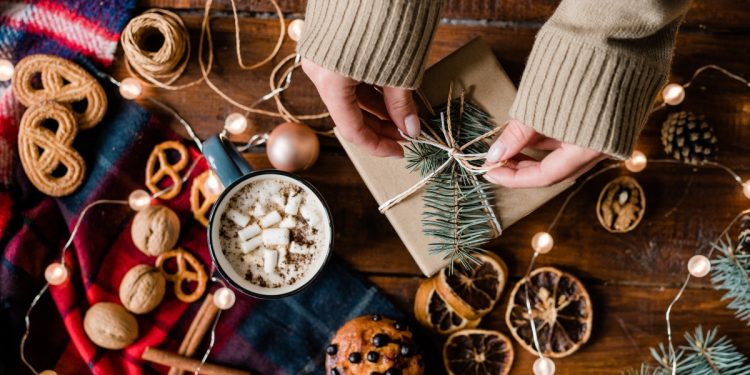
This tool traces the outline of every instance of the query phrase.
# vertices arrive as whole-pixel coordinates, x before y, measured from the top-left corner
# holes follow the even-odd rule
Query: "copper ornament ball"
[[[315,163],[318,157],[320,148],[319,141],[314,131],[309,127],[303,124],[287,122],[277,126],[269,135],[267,143],[267,155],[272,165],[277,169],[288,172],[295,172],[307,169]]]

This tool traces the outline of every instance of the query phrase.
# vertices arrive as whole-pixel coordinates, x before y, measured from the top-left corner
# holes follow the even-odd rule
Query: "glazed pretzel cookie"
[[[213,205],[219,197],[209,191],[205,186],[206,181],[210,175],[210,170],[206,170],[194,179],[191,188],[190,200],[191,208],[195,219],[205,227],[207,227],[208,223],[207,215]]]
[[[39,54],[27,56],[16,65],[13,81],[13,88],[14,94],[23,105],[29,107],[50,101],[54,101],[68,108],[75,116],[77,125],[81,129],[88,129],[99,123],[104,116],[107,108],[107,98],[100,84],[86,71],[71,61],[56,56]],[[78,111],[74,103],[79,103],[85,101],[85,109]],[[35,84],[41,84],[41,88],[35,88]],[[36,76],[40,77],[40,81],[36,80]]]
[[[154,195],[162,189],[157,185],[166,177],[172,180],[172,186],[163,194],[159,198],[167,200],[175,197],[180,193],[183,182],[179,172],[187,166],[189,158],[187,148],[178,141],[166,141],[155,146],[151,153],[147,162],[146,171],[146,185]],[[179,160],[173,164],[169,163],[167,152],[169,150],[173,150],[178,152],[179,156]]]
[[[180,248],[162,253],[156,260],[156,267],[159,268],[164,275],[165,279],[174,283],[174,292],[178,299],[187,303],[192,303],[201,297],[206,288],[208,277],[200,261],[190,253]],[[168,272],[164,266],[166,261],[172,258],[176,258],[177,270],[172,273]],[[186,292],[184,288],[184,283],[193,281],[198,284],[192,292]]]
[[[64,196],[73,192],[79,187],[83,180],[85,172],[85,163],[81,156],[71,147],[77,133],[77,128],[74,115],[69,109],[55,102],[48,102],[28,108],[22,117],[18,136],[20,157],[22,165],[29,179],[35,187],[45,194],[56,197]],[[57,122],[57,129],[53,131],[45,126],[50,121]]]

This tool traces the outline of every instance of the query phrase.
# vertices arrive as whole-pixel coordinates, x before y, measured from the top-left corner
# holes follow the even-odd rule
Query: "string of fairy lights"
[[[141,189],[131,192],[127,200],[102,199],[89,203],[81,212],[61,253],[60,260],[47,266],[44,273],[46,282],[32,300],[25,316],[25,332],[19,345],[22,362],[35,374],[40,374],[28,361],[24,353],[24,348],[30,332],[30,315],[42,296],[52,287],[60,285],[68,281],[70,274],[66,260],[66,253],[71,245],[86,214],[94,207],[100,205],[127,205],[136,212],[149,206],[151,202],[168,191],[170,187],[153,194]],[[546,231],[534,234],[531,240],[532,254],[524,279],[528,279],[539,257],[550,252],[554,246],[554,239],[551,234],[572,198],[590,181],[608,171],[624,167],[634,174],[644,170],[648,164],[684,164],[672,159],[659,159],[649,160],[643,152],[635,150],[629,159],[608,165],[587,176],[566,198]],[[665,312],[668,342],[670,354],[674,354],[671,326],[671,310],[682,296],[692,277],[705,277],[711,270],[710,259],[713,249],[706,255],[701,254],[702,245],[687,263],[688,273],[682,285]],[[714,70],[749,87],[750,83],[742,77],[716,65],[710,64],[697,69],[686,84],[670,83],[661,91],[662,101],[654,110],[679,105],[685,98],[686,90],[700,74],[708,70]],[[537,332],[527,288],[525,305],[529,315],[533,344],[538,356],[532,367],[534,375],[554,375],[556,366],[552,359],[543,355]],[[133,100],[141,97],[144,91],[140,80],[129,76],[119,81],[108,75],[103,75],[107,80],[118,87],[120,95],[125,99]],[[231,309],[236,300],[236,294],[218,278],[214,277],[214,267],[212,263],[211,280],[221,286],[213,293],[213,302],[221,310]],[[226,115],[223,132],[235,135],[244,134],[248,127],[247,114],[235,112]],[[296,56],[292,67],[285,72],[280,84],[254,103],[252,107],[264,101],[275,99],[291,85],[292,72],[299,64],[299,56]],[[728,166],[715,162],[703,162],[691,167],[708,168],[718,168],[726,171],[741,188],[745,196],[750,200],[750,180],[744,180]],[[172,115],[185,129],[198,148],[202,150],[202,143],[189,123],[172,108],[154,98],[146,97],[148,101],[155,104]],[[208,346],[194,374],[198,374],[208,358],[215,342],[215,330],[222,312],[218,313],[211,327]],[[6,59],[0,59],[0,81],[7,81],[13,78],[14,64]],[[296,42],[299,38],[304,24],[303,20],[293,20],[288,27],[289,37]],[[223,188],[216,175],[211,173],[205,184],[207,191],[219,194]],[[749,209],[738,214],[723,230],[721,237],[727,233],[742,215],[750,213]],[[245,148],[262,143],[262,138],[257,135],[250,138]],[[197,158],[182,178],[186,182],[201,158]],[[672,363],[672,374],[676,375],[676,363]],[[44,370],[42,374],[56,374],[51,370]]]
[[[545,232],[538,232],[532,236],[531,245],[533,251],[524,279],[528,279],[539,256],[549,253],[554,247],[554,239],[551,234],[571,200],[588,182],[609,171],[623,167],[631,173],[638,173],[644,171],[649,164],[678,165],[689,166],[684,163],[674,159],[655,159],[649,160],[643,152],[635,150],[627,160],[608,165],[592,173],[579,183],[577,187],[569,193],[552,221]],[[686,268],[688,272],[680,288],[666,309],[665,316],[669,354],[674,359],[671,364],[671,375],[677,375],[677,361],[675,357],[675,350],[672,338],[671,317],[672,308],[680,299],[684,293],[692,277],[701,278],[709,274],[711,270],[710,258],[716,247],[700,245],[693,256],[688,260]],[[730,78],[750,87],[750,83],[742,77],[714,64],[699,67],[686,84],[670,83],[664,87],[661,93],[662,103],[653,108],[653,113],[667,106],[675,106],[681,104],[686,96],[685,88],[690,87],[694,80],[702,73],[709,70],[715,70]],[[525,306],[527,310],[532,333],[532,342],[538,356],[533,365],[532,371],[536,375],[554,375],[556,368],[554,361],[550,358],[543,355],[537,332],[529,295],[526,287],[525,300]],[[705,161],[688,167],[707,168],[715,168],[725,171],[740,188],[745,196],[750,200],[750,179],[743,181],[741,177],[730,167],[714,161]],[[734,218],[722,231],[714,243],[726,235],[742,216],[750,213],[750,208],[737,214]],[[705,255],[701,253],[705,247],[711,247],[710,251]]]

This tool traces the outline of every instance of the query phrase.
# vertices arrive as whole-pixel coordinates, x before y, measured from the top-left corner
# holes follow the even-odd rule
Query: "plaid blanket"
[[[20,362],[19,345],[24,329],[24,316],[32,298],[44,284],[43,272],[46,266],[57,259],[83,207],[97,199],[126,199],[130,192],[143,187],[146,160],[155,143],[178,138],[135,103],[123,101],[104,83],[111,106],[103,122],[95,128],[79,134],[75,146],[86,160],[88,169],[86,181],[74,195],[58,200],[41,195],[26,180],[13,152],[19,112],[6,85],[0,93],[0,143],[0,153],[12,162],[0,167],[5,189],[0,196],[0,212],[10,218],[0,240],[2,255],[0,270],[0,329],[1,333],[0,374],[23,374],[31,372]],[[122,374],[165,373],[167,368],[143,362],[140,357],[145,347],[150,346],[176,352],[202,301],[187,305],[177,300],[169,288],[163,302],[151,313],[138,316],[139,339],[125,350],[114,351],[97,348],[86,336],[82,327],[82,319],[88,307],[100,301],[118,302],[118,285],[124,274],[134,265],[155,262],[135,248],[130,235],[133,212],[124,205],[103,205],[93,208],[86,216],[65,259],[72,272],[68,283],[50,288],[31,314],[31,333],[24,353],[36,370],[53,369],[60,374]],[[312,287],[293,297],[275,301],[257,300],[240,294],[234,307],[223,314],[217,328],[217,340],[209,361],[251,371],[255,374],[292,374],[323,373],[324,348],[337,328],[352,317],[375,312],[397,318],[403,317],[380,293],[334,257]],[[42,1],[18,5],[2,5],[3,15],[0,31],[0,56],[16,61],[28,53],[53,53],[72,59],[90,68],[90,61],[103,66],[111,61],[116,36],[132,7],[132,1]],[[188,201],[190,181],[177,198],[160,203],[172,208],[182,220],[182,230],[178,245],[192,252],[208,267],[210,263],[204,228],[192,219]],[[92,31],[63,32],[61,23],[48,24],[28,14],[47,15],[47,19],[59,20],[50,10],[59,10],[77,23],[64,25],[73,28],[95,25],[107,28],[109,34]],[[193,177],[206,169],[202,161],[193,173]],[[197,150],[191,149],[191,159],[198,157]]]

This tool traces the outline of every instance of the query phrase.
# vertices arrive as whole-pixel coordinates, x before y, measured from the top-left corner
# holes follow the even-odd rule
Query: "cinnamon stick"
[[[141,357],[147,361],[179,369],[184,371],[195,372],[200,365],[200,361],[192,358],[154,348],[147,347],[144,351]],[[246,371],[234,369],[210,363],[204,363],[200,370],[200,374],[211,375],[251,375],[251,373]]]
[[[189,357],[193,356],[201,342],[210,328],[219,310],[213,303],[213,295],[208,293],[192,322],[178,350],[177,354]],[[184,371],[174,367],[169,370],[168,375],[182,375]]]

